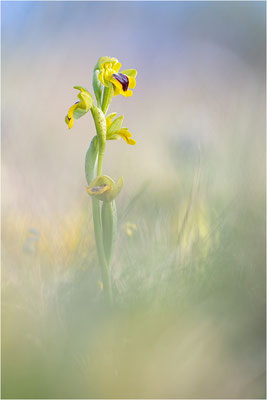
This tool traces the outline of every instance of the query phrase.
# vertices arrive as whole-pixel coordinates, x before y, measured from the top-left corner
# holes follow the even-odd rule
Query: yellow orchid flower
[[[107,130],[106,139],[109,140],[116,140],[120,139],[120,137],[124,139],[127,143],[131,145],[135,145],[136,141],[130,137],[133,135],[129,132],[128,128],[122,127],[121,127],[123,119],[123,116],[121,116],[116,118],[114,117],[118,114],[116,113],[111,113],[113,114],[109,114],[106,118],[106,124]]]
[[[99,73],[98,78],[105,87],[109,87],[112,83],[114,90],[114,94],[115,96],[120,94],[126,97],[130,97],[133,93],[130,89],[134,89],[136,85],[136,81],[135,78],[137,74],[137,71],[133,69],[124,70],[119,72],[121,65],[116,58],[101,57],[97,65],[99,69]]]
[[[65,121],[69,128],[70,129],[71,129],[73,125],[74,119],[78,119],[87,113],[92,106],[93,104],[93,98],[89,92],[85,89],[84,88],[79,86],[75,86],[74,88],[80,90],[80,92],[77,97],[81,100],[77,102],[72,106],[71,106],[65,118]]]
[[[87,187],[87,191],[89,195],[95,197],[99,200],[107,202],[109,202],[115,199],[120,192],[122,188],[123,184],[123,177],[119,178],[118,182],[116,184],[113,179],[108,176],[104,175],[103,176],[99,176],[94,179],[91,184]]]

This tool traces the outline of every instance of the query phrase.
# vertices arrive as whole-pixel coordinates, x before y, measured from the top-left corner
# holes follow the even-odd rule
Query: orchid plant
[[[107,140],[117,140],[121,138],[128,144],[133,145],[136,143],[128,129],[122,126],[123,116],[117,116],[117,112],[106,115],[112,100],[113,96],[122,95],[127,98],[133,94],[131,89],[135,89],[137,70],[131,69],[120,71],[121,65],[116,58],[102,57],[98,60],[93,72],[93,87],[96,100],[96,106],[92,96],[87,89],[79,86],[73,87],[80,91],[77,102],[71,106],[65,118],[66,123],[70,129],[73,127],[74,119],[79,119],[90,110],[95,124],[96,134],[93,138],[86,154],[85,163],[85,174],[88,185],[87,190],[92,199],[94,230],[96,245],[101,272],[104,293],[109,304],[113,303],[112,302],[111,262],[116,238],[117,226],[117,213],[115,200],[122,188],[123,184],[122,176],[116,183],[112,178],[106,175],[102,175],[102,169]]]

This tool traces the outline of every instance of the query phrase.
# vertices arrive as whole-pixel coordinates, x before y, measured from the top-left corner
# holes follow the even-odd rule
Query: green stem
[[[91,111],[95,124],[97,133],[98,141],[98,153],[99,151],[97,170],[97,176],[101,176],[102,174],[102,168],[104,155],[106,144],[106,121],[105,116],[101,109],[98,108],[94,106],[91,107]]]
[[[117,216],[116,205],[115,200],[108,202],[103,202],[101,213],[103,233],[103,243],[104,247],[105,255],[108,265],[112,264],[111,263],[117,232]]]
[[[106,261],[103,243],[102,227],[100,209],[100,202],[96,198],[92,198],[93,215],[95,238],[97,250],[103,283],[104,293],[109,304],[112,304],[112,294],[111,281],[109,267]]]
[[[99,262],[100,264],[102,278],[103,282],[104,292],[106,297],[109,304],[112,304],[112,292],[110,272],[110,267],[107,262],[103,243],[103,233],[101,216],[100,207],[100,203],[98,199],[92,197],[94,228],[96,244]],[[101,176],[102,172],[103,160],[105,151],[106,143],[106,121],[105,116],[101,109],[100,109],[92,105],[91,111],[95,124],[97,133],[98,145],[97,169],[97,176]]]
[[[101,136],[98,137],[99,149],[98,159],[97,170],[97,176],[101,176],[102,174],[102,169],[104,156],[106,144],[106,140]]]

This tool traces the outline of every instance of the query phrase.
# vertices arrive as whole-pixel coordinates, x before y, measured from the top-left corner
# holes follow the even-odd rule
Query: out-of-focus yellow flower
[[[109,114],[106,118],[106,124],[107,130],[106,139],[109,140],[117,140],[121,138],[123,138],[126,142],[127,143],[131,145],[136,145],[136,140],[132,139],[132,135],[126,127],[121,127],[123,119],[123,116],[121,116],[116,118],[114,117],[118,114],[116,113],[111,113],[113,114]]]
[[[105,87],[109,87],[112,83],[114,90],[114,95],[118,95],[120,94],[126,97],[130,97],[133,93],[130,89],[134,89],[136,85],[136,81],[135,78],[137,74],[137,71],[133,69],[124,70],[119,72],[121,65],[116,58],[101,57],[97,65],[99,69],[99,73],[98,78]]]
[[[128,222],[127,222],[125,226],[125,231],[128,237],[131,237],[134,233],[135,232],[137,231],[137,227],[136,224]]]
[[[100,279],[98,282],[98,286],[101,291],[103,290],[103,283]]]
[[[69,128],[70,129],[71,129],[73,125],[74,119],[78,119],[87,113],[92,106],[93,104],[93,98],[89,92],[85,89],[84,88],[79,86],[75,86],[74,88],[80,90],[80,92],[77,97],[81,100],[77,102],[72,106],[71,106],[65,118],[65,121]]]
[[[217,239],[216,235],[210,235],[211,230],[209,210],[207,204],[201,200],[199,200],[190,206],[187,201],[181,202],[180,203],[176,213],[174,209],[172,225],[174,244],[177,248],[177,253],[181,262],[184,260],[191,254],[192,250],[197,248],[202,257],[206,257],[212,246],[216,241]]]
[[[97,198],[102,201],[109,202],[115,199],[116,197],[120,192],[122,188],[123,184],[123,178],[121,177],[116,184],[113,180],[113,179],[105,175],[102,176],[99,176],[95,178],[87,189],[87,191],[89,195]]]

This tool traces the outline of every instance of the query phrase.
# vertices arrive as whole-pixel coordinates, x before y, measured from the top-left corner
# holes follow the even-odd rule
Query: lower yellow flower
[[[137,74],[137,71],[133,69],[130,69],[119,72],[121,65],[117,59],[113,58],[106,57],[102,57],[98,62],[99,72],[100,70],[98,77],[100,81],[104,86],[109,87],[112,83],[114,90],[114,95],[118,95],[120,94],[126,97],[130,97],[133,93],[130,89],[134,89],[136,85],[136,81],[135,78]]]
[[[136,140],[132,139],[132,135],[129,131],[128,128],[122,127],[121,127],[123,119],[123,116],[121,116],[116,118],[114,117],[118,114],[116,113],[112,113],[107,116],[106,119],[107,134],[106,135],[107,140],[117,140],[121,138],[123,138],[126,142],[127,143],[131,145],[136,145]]]
[[[87,187],[87,191],[89,195],[95,197],[99,200],[107,202],[114,200],[121,190],[123,185],[123,178],[121,177],[116,184],[113,180],[113,179],[105,175],[101,176],[99,176],[94,179],[91,184]]]
[[[80,92],[77,97],[81,100],[77,102],[72,106],[71,106],[65,118],[65,121],[69,128],[70,129],[71,129],[73,125],[74,119],[78,119],[87,113],[92,106],[93,104],[93,99],[91,95],[87,90],[82,87],[78,86],[73,87],[81,91]]]

